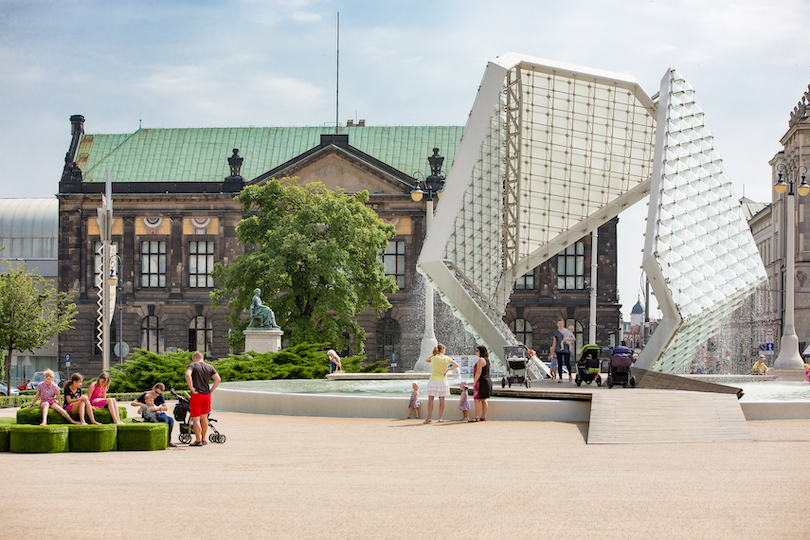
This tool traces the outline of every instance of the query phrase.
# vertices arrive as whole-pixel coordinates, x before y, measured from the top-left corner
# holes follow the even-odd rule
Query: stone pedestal
[[[244,329],[245,341],[245,352],[252,351],[257,353],[276,352],[281,351],[281,338],[284,332],[280,329],[276,330],[264,329]]]

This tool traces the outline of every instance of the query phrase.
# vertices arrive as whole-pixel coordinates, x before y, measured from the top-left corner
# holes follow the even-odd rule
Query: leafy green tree
[[[327,342],[337,350],[345,350],[352,338],[363,352],[364,329],[358,324],[357,316],[370,306],[379,317],[391,306],[384,293],[396,291],[396,282],[385,274],[379,254],[395,234],[395,227],[382,223],[373,210],[365,205],[369,198],[367,190],[350,196],[342,190],[331,191],[319,183],[300,185],[297,178],[268,181],[264,186],[247,186],[235,199],[243,204],[246,217],[237,227],[237,237],[246,249],[230,266],[217,265],[212,275],[219,289],[210,294],[214,305],[227,304],[232,331],[230,338],[233,345],[240,346],[244,339],[243,331],[250,322],[241,315],[250,308],[254,288],[261,288],[263,301],[272,308],[289,344]]]
[[[71,328],[76,314],[76,306],[67,293],[57,293],[55,289],[45,278],[26,271],[22,264],[4,273],[0,273],[0,348],[6,351],[4,362],[5,382],[10,389],[10,364],[13,351],[32,351],[43,346],[55,334]]]

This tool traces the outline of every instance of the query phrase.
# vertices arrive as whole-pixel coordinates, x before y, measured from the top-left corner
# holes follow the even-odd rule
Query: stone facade
[[[414,202],[409,195],[415,183],[411,176],[349,146],[351,135],[321,135],[321,144],[248,180],[233,175],[215,183],[209,178],[196,182],[113,182],[114,219],[112,241],[118,244],[122,264],[120,273],[123,339],[132,347],[166,350],[195,348],[189,325],[210,325],[209,359],[228,355],[226,308],[212,309],[209,299],[210,287],[191,286],[192,242],[213,242],[212,259],[227,265],[242,251],[234,230],[242,217],[242,207],[232,199],[244,184],[260,184],[272,177],[298,176],[305,183],[319,181],[331,189],[341,188],[350,193],[365,189],[370,193],[369,205],[385,221],[397,227],[393,241],[403,254],[404,264],[397,264],[402,288],[388,297],[393,307],[380,319],[369,310],[358,317],[366,332],[365,351],[370,361],[397,359],[396,372],[409,370],[418,358],[424,322],[424,281],[415,268],[425,234],[425,202]],[[95,210],[100,206],[104,183],[87,181],[76,161],[83,130],[83,117],[73,117],[74,132],[59,190],[59,290],[75,292],[79,312],[74,330],[60,335],[60,365],[64,366],[64,354],[71,354],[72,368],[93,377],[101,368],[101,352],[96,346],[97,293],[94,249],[100,239]],[[589,292],[580,281],[573,290],[559,290],[556,257],[534,270],[531,287],[516,291],[505,313],[505,322],[528,321],[533,345],[538,351],[547,350],[557,315],[573,320],[587,339],[589,311]],[[598,343],[607,345],[608,334],[620,331],[620,311],[616,290],[616,219],[599,229],[598,320]],[[475,343],[435,294],[435,328],[437,340],[447,344],[450,355],[472,355]],[[145,261],[153,256],[146,242],[164,243],[165,266],[162,278],[146,270]],[[590,279],[590,238],[582,239],[584,281]],[[112,333],[118,333],[119,308],[116,302]],[[222,158],[223,169],[232,149],[223,147]],[[427,147],[417,153],[424,156],[423,168],[432,149]],[[360,347],[356,344],[342,354],[357,353]],[[150,156],[140,156],[142,164],[149,163]],[[257,156],[241,155],[246,163]],[[166,280],[149,284],[150,277]]]

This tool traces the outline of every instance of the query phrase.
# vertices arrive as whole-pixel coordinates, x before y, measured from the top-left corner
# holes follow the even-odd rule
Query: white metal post
[[[103,363],[102,367],[103,371],[108,372],[110,367],[110,321],[111,317],[110,294],[110,286],[108,281],[111,271],[111,249],[112,209],[111,178],[111,171],[107,170],[106,175],[106,195],[103,207],[103,212],[105,213],[104,226],[104,231],[100,231],[103,240],[102,273],[103,273],[100,286],[103,287],[102,328],[102,342],[103,346],[102,355]]]
[[[428,281],[427,276],[424,276],[425,318],[425,325],[420,350],[420,357],[416,360],[422,369],[429,367],[424,361],[431,356],[434,348],[438,344],[434,330],[434,294],[433,289]],[[433,202],[431,194],[428,194],[428,199],[426,202],[426,236],[430,229],[432,223],[433,213]],[[416,371],[416,364],[414,368]]]
[[[785,286],[785,309],[783,331],[780,343],[780,352],[773,366],[778,369],[802,369],[804,364],[799,349],[799,343],[794,324],[794,286],[795,264],[795,203],[796,196],[793,190],[792,180],[788,178],[790,182],[790,191],[785,198],[784,208],[787,213],[787,229],[785,235],[786,240],[785,251],[786,263]]]
[[[591,234],[592,238],[591,271],[590,304],[589,344],[595,344],[597,332],[596,314],[597,298],[597,269],[598,265],[597,256],[598,229],[594,229]]]

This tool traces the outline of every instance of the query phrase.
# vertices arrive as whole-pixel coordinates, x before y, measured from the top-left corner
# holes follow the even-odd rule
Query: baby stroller
[[[191,443],[193,432],[189,415],[190,411],[189,400],[183,396],[177,394],[172,388],[170,392],[178,401],[174,408],[173,413],[175,419],[179,424],[179,442],[185,444]],[[208,424],[209,428],[212,432],[209,436],[209,441],[213,443],[225,443],[226,437],[218,432],[214,424],[217,421],[208,415]]]
[[[612,388],[614,384],[620,384],[626,388],[628,384],[632,387],[636,387],[636,380],[631,374],[631,366],[633,362],[633,357],[631,349],[623,346],[618,346],[613,349],[610,364],[610,372],[608,376],[607,383],[608,387]]]
[[[582,381],[590,385],[595,379],[597,386],[601,386],[602,381],[599,372],[600,365],[599,358],[601,351],[600,347],[595,344],[588,344],[583,347],[580,353],[580,357],[577,363],[577,373],[575,379],[577,386],[581,386]]]
[[[508,376],[501,379],[503,389],[508,385],[511,389],[512,384],[522,384],[527,388],[531,387],[531,381],[528,375],[527,366],[529,360],[526,347],[521,346],[504,346],[504,357],[506,360]]]

